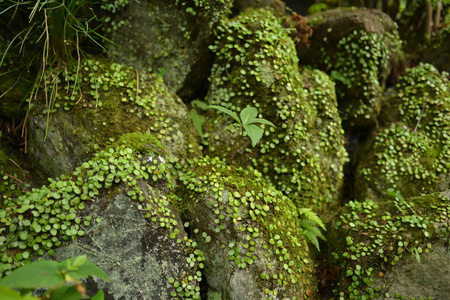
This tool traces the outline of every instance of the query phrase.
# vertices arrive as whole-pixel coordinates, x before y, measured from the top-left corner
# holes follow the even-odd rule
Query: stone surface
[[[404,198],[399,194],[393,192],[382,201],[376,202],[369,199],[362,201],[350,201],[342,210],[340,218],[329,237],[336,265],[339,266],[340,274],[337,286],[338,295],[344,298],[371,299],[375,298],[390,299],[406,298],[445,299],[449,292],[448,279],[450,275],[450,258],[448,250],[450,203],[449,199],[439,194],[426,195],[418,197]]]
[[[87,255],[88,259],[95,263],[110,276],[111,282],[106,282],[93,278],[87,281],[87,290],[93,295],[100,289],[104,290],[106,295],[105,299],[167,299],[173,297],[200,299],[200,288],[203,254],[187,236],[180,217],[171,203],[173,196],[170,192],[171,181],[166,169],[165,159],[160,152],[164,149],[155,142],[153,136],[135,133],[126,136],[127,139],[106,150],[97,152],[94,158],[82,164],[71,173],[65,174],[38,189],[34,189],[19,197],[6,197],[1,203],[6,207],[15,207],[0,212],[2,216],[0,226],[2,234],[0,241],[5,250],[1,254],[0,272],[1,277],[23,264],[41,257],[54,259],[60,261],[73,256]],[[11,226],[11,220],[20,220],[16,225]],[[7,237],[12,243],[4,243]]]
[[[208,47],[214,41],[213,29],[221,18],[228,12],[232,2],[228,0],[216,1],[167,1],[163,0],[153,1],[144,1],[132,1],[113,16],[112,22],[121,26],[113,25],[112,40],[115,44],[109,49],[109,56],[127,65],[131,65],[140,70],[146,70],[150,69],[154,72],[164,74],[164,80],[168,87],[184,99],[191,99],[198,92],[203,90],[212,62],[212,57]]]
[[[58,89],[58,98],[53,110],[47,110],[40,100],[29,117],[29,152],[36,169],[40,172],[42,183],[49,177],[54,177],[70,171],[90,158],[97,150],[106,146],[124,134],[137,131],[153,133],[166,148],[170,157],[176,157],[182,160],[188,156],[199,154],[198,144],[191,118],[185,106],[180,99],[165,86],[160,77],[107,61],[87,60],[82,63],[80,73],[74,68],[68,76],[68,80]]]
[[[355,9],[335,9],[312,15],[307,17],[308,25],[312,27],[314,33],[310,39],[310,47],[302,47],[299,53],[300,63],[311,65],[326,72],[335,80],[340,111],[346,131],[352,131],[363,130],[374,126],[381,106],[382,94],[387,78],[400,52],[400,42],[395,24],[387,15],[377,10]]]
[[[64,245],[56,249],[53,259],[60,261],[72,257],[86,254],[88,258],[106,272],[111,279],[110,283],[99,279],[91,277],[86,284],[87,290],[92,292],[102,289],[105,294],[105,299],[169,299],[175,289],[168,281],[170,277],[187,282],[187,277],[195,274],[186,259],[189,255],[188,249],[183,245],[176,243],[174,239],[169,238],[170,231],[160,226],[159,222],[153,222],[145,217],[138,204],[125,194],[118,194],[111,199],[107,196],[96,200],[95,204],[89,207],[89,215],[94,220],[100,217],[100,222],[93,221],[91,225],[85,228],[86,234],[68,245]],[[176,217],[179,225],[175,228],[181,232],[178,238],[186,237],[180,218]],[[146,192],[150,192],[153,197],[161,198],[161,194],[150,188]]]
[[[385,298],[392,298],[398,294],[408,298],[414,298],[435,299],[446,299],[450,293],[450,254],[448,244],[445,240],[440,240],[433,244],[429,253],[421,255],[420,262],[412,256],[407,256],[394,267],[387,271],[383,277],[374,281],[374,285],[382,286],[386,286],[386,292],[391,296]]]

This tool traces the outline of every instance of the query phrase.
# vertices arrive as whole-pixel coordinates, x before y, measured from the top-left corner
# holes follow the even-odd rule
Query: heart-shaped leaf
[[[252,119],[253,120],[257,117],[258,113],[257,109],[253,107],[246,107],[241,111],[240,115],[242,122],[242,124],[248,124],[252,123]]]

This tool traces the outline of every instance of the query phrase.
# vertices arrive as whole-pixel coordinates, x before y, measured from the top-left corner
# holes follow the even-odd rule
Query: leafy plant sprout
[[[258,142],[259,142],[263,135],[263,129],[256,124],[263,124],[271,126],[276,127],[273,123],[265,119],[257,118],[258,112],[257,108],[249,106],[243,109],[240,113],[240,119],[235,112],[221,106],[212,105],[205,107],[216,109],[229,115],[234,119],[241,129],[241,133],[242,137],[246,132],[252,143],[252,147],[255,147]],[[235,143],[233,151],[231,155],[231,160],[233,161],[237,148],[237,143]]]
[[[0,280],[0,298],[3,299],[17,300],[22,299],[31,300],[48,299],[52,300],[65,299],[90,299],[86,294],[86,288],[82,285],[81,281],[91,276],[96,276],[106,281],[110,281],[109,277],[105,272],[92,262],[88,260],[86,255],[76,257],[72,257],[62,262],[50,260],[40,260],[23,266],[15,270],[9,275]],[[39,288],[43,288],[47,290],[42,297],[36,297],[31,295],[31,291]],[[91,300],[104,300],[104,294],[101,289]]]

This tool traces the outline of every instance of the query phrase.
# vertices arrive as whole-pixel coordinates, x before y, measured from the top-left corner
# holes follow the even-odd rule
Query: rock
[[[428,253],[420,255],[420,262],[412,256],[407,256],[403,259],[394,267],[387,271],[383,277],[378,277],[374,282],[375,286],[384,286],[386,293],[393,297],[396,295],[401,295],[410,299],[414,297],[417,299],[421,298],[426,299],[446,299],[450,293],[450,273],[449,268],[450,264],[448,255],[448,246],[445,241],[441,239],[434,243]]]
[[[280,17],[286,14],[286,5],[284,1],[278,0],[234,0],[233,3],[233,11],[237,14],[238,14],[245,11],[246,9],[251,8],[257,9],[258,8],[268,8],[273,9],[273,11],[276,15]]]
[[[337,295],[345,299],[371,299],[375,298],[392,299],[405,298],[445,299],[449,292],[448,280],[449,276],[448,261],[448,252],[445,245],[450,237],[449,225],[450,203],[447,198],[439,194],[426,195],[421,197],[403,198],[400,194],[392,192],[381,203],[368,199],[361,201],[351,201],[346,205],[341,214],[341,218],[329,239],[335,260],[335,264],[340,267],[340,278],[337,287]]]
[[[205,276],[208,287],[208,295],[214,295],[219,299],[298,299],[316,294],[315,270],[306,244],[303,238],[299,216],[296,208],[290,200],[266,182],[259,173],[231,167],[217,158],[201,157],[184,170],[177,171],[182,173],[178,193],[185,209],[186,218],[189,222],[190,231],[199,248],[205,255]]]
[[[377,10],[355,9],[335,9],[312,15],[307,17],[308,25],[312,27],[314,33],[310,39],[310,48],[302,47],[299,52],[300,62],[303,66],[308,64],[326,72],[335,80],[339,107],[346,131],[355,131],[367,129],[376,125],[377,117],[380,110],[382,95],[386,80],[392,69],[394,63],[398,58],[401,44],[395,24],[387,15]]]
[[[356,172],[355,197],[360,200],[368,197],[375,200],[384,198],[388,189],[398,190],[406,197],[416,196],[448,190],[450,185],[450,136],[450,99],[449,78],[447,73],[439,73],[432,65],[422,64],[410,70],[402,77],[394,92],[387,98],[380,116],[380,123],[382,127],[376,129],[372,136],[361,148],[358,155],[359,164]]]
[[[164,74],[164,80],[168,87],[184,99],[191,99],[198,92],[203,90],[212,62],[212,57],[208,47],[214,40],[213,30],[219,21],[228,13],[232,1],[228,0],[218,1],[183,1],[169,2],[164,0],[152,1],[132,1],[120,8],[119,12],[113,14],[111,21],[113,45],[109,49],[109,56],[113,57],[123,64],[134,66],[138,70],[149,70]]]
[[[107,283],[94,278],[87,282],[88,291],[94,294],[98,289],[104,289],[107,299],[167,299],[173,297],[200,299],[201,263],[203,255],[188,238],[177,213],[170,202],[172,197],[168,189],[171,184],[170,176],[166,171],[165,157],[160,154],[164,149],[152,142],[154,138],[148,135],[139,134],[141,142],[138,149],[129,148],[131,137],[136,141],[138,134],[133,134],[109,149],[98,152],[94,158],[84,163],[73,172],[51,181],[49,185],[36,189],[17,199],[6,198],[3,205],[14,208],[2,211],[2,220],[0,226],[2,234],[0,241],[6,251],[2,251],[0,274],[4,275],[14,268],[48,253],[53,259],[63,260],[71,256],[86,255],[110,276],[111,281]],[[13,227],[11,221],[15,222]]]
[[[180,232],[176,237],[182,241],[185,236],[187,238],[181,221],[170,205],[160,207],[169,210],[176,216],[172,219],[178,224],[169,230],[161,226],[159,221],[153,222],[145,217],[140,205],[125,193],[115,195],[111,201],[109,196],[96,200],[95,207],[89,207],[89,216],[94,220],[101,218],[100,222],[94,222],[85,228],[86,234],[68,245],[57,248],[52,259],[60,261],[76,256],[86,254],[90,260],[96,264],[109,275],[111,281],[107,282],[94,278],[89,280],[86,285],[88,291],[96,291],[102,289],[106,295],[106,299],[170,299],[173,293],[177,294],[171,278],[180,284],[188,284],[184,291],[195,295],[194,299],[199,299],[199,284],[201,279],[194,270],[199,267],[197,262],[190,268],[189,255],[195,251],[169,237],[174,228]],[[149,193],[155,201],[164,201],[165,197],[151,187],[147,189],[140,189],[145,193]],[[195,276],[196,280],[189,281],[188,276]],[[178,296],[185,295],[179,292]]]
[[[184,104],[174,93],[170,92],[158,76],[106,61],[87,60],[82,63],[79,73],[76,69],[71,70],[59,87],[57,98],[51,109],[46,109],[41,101],[36,101],[36,105],[29,119],[29,153],[44,181],[48,177],[55,177],[71,171],[77,166],[90,159],[95,152],[116,140],[123,134],[137,131],[154,133],[167,150],[170,157],[181,159],[199,154],[198,144],[191,118]]]
[[[264,126],[265,133],[259,144],[252,148],[249,144],[249,138],[241,136],[241,131],[230,117],[211,111],[207,118],[205,134],[208,138],[208,146],[207,153],[212,156],[227,157],[229,161],[238,166],[251,166],[264,174],[276,188],[290,197],[298,207],[313,207],[317,210],[326,210],[324,206],[336,204],[341,190],[342,182],[342,169],[346,156],[334,90],[334,85],[327,75],[317,70],[304,70],[300,72],[294,43],[270,10],[250,11],[226,22],[218,28],[218,38],[213,48],[216,58],[212,72],[210,89],[207,96],[208,103],[225,107],[239,114],[247,105],[258,108],[259,116],[274,123],[277,127]]]

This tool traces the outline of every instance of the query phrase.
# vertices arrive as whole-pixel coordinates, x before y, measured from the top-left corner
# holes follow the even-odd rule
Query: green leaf
[[[319,252],[320,250],[318,238],[320,238],[326,241],[326,239],[323,235],[319,228],[315,226],[316,224],[314,221],[305,219],[300,220],[301,229],[304,236],[306,241],[313,244],[317,249]]]
[[[104,294],[103,290],[99,290],[101,291],[98,291],[96,295],[91,298],[91,300],[104,300]]]
[[[240,115],[242,122],[243,125],[249,124],[252,122],[250,121],[254,119],[257,117],[258,113],[257,109],[253,107],[246,107],[241,111]]]
[[[298,211],[300,215],[304,215],[305,216],[304,220],[305,219],[313,221],[319,225],[322,229],[326,231],[326,228],[324,224],[320,218],[312,209],[308,208],[299,208]]]
[[[197,107],[204,110],[206,109],[208,105],[204,101],[198,100],[193,100],[190,104],[195,107]]]
[[[79,256],[72,259],[72,258],[70,259],[71,263],[71,265],[73,268],[77,268],[82,266],[83,265],[87,262],[87,256],[85,255],[81,255],[83,256]]]
[[[79,266],[77,270],[71,270],[67,271],[67,274],[75,280],[87,278],[91,276],[96,276],[106,281],[109,281],[110,279],[108,275],[96,265],[87,259],[84,264],[80,266]],[[66,263],[67,265],[67,260],[63,262],[61,262],[61,264]],[[71,260],[75,260],[77,258],[70,258]]]
[[[260,128],[256,125],[250,124],[251,125],[244,124],[243,126],[245,130],[250,138],[252,142],[252,147],[253,147],[259,142],[262,137],[263,133],[262,129]]]
[[[22,266],[11,273],[11,274],[0,280],[0,285],[12,288],[34,289],[39,287],[44,288],[52,288],[60,284],[65,282],[63,276],[58,274],[58,262],[52,261],[39,261]]]
[[[0,286],[0,299],[5,300],[38,300],[41,298],[34,297],[30,295],[26,295],[22,296],[16,291],[6,287],[2,286]]]
[[[57,289],[54,292],[50,298],[50,300],[62,300],[60,299],[69,300],[75,300],[84,299],[82,295],[77,291],[76,286],[72,285],[73,286],[64,286]]]
[[[192,120],[195,128],[197,132],[202,140],[202,142],[204,138],[204,134],[202,128],[203,124],[206,122],[206,118],[203,116],[197,113],[198,112],[194,109],[191,109],[190,114]]]
[[[238,123],[242,126],[242,124],[238,117],[236,113],[226,108],[220,106],[212,105],[207,107],[208,108],[213,108],[225,113],[229,115]]]
[[[273,123],[265,119],[256,118],[256,119],[251,120],[251,122],[247,124],[252,124],[257,123],[262,124],[269,125],[273,127],[276,127]]]

